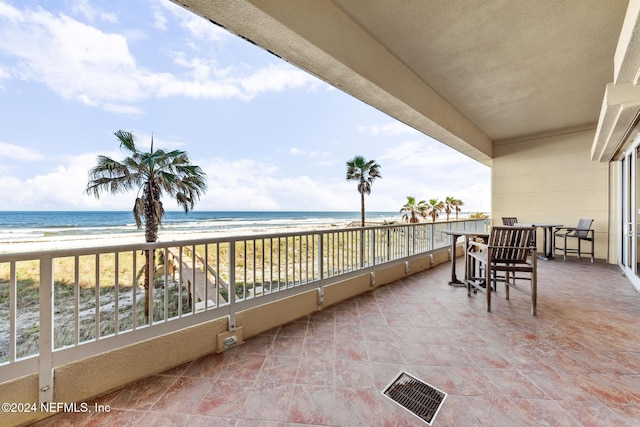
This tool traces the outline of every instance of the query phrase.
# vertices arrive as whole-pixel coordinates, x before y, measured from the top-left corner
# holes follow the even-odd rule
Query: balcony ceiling
[[[628,4],[628,0],[486,0],[479,2],[467,0],[233,0],[180,0],[176,2],[268,50],[397,119],[486,164],[491,164],[493,143],[587,125],[595,127],[599,117],[606,85],[613,80],[615,51]]]

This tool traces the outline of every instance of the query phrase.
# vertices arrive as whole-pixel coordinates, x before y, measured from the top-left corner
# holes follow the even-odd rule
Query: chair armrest
[[[554,226],[555,230],[553,233],[554,235],[563,230],[564,230],[567,232],[573,231],[576,230],[576,227],[555,227]]]
[[[469,240],[468,244],[468,248],[474,247],[482,251],[482,250],[486,250],[488,246],[487,245],[486,243],[476,242],[478,241]]]

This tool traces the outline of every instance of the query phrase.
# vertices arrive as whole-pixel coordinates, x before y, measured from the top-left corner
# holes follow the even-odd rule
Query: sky
[[[120,160],[125,157],[113,132],[122,129],[133,133],[140,148],[148,150],[152,135],[155,148],[184,150],[207,174],[207,191],[194,208],[201,211],[264,210],[269,211],[360,211],[360,200],[356,182],[346,180],[346,162],[358,154],[379,164],[382,178],[375,181],[366,200],[367,211],[399,211],[410,195],[418,200],[451,197],[463,200],[465,211],[490,211],[490,169],[209,22],[167,0],[0,0],[0,210],[131,210],[136,192],[95,197],[84,194],[89,172],[99,154]],[[173,200],[164,200],[165,210],[180,210]]]

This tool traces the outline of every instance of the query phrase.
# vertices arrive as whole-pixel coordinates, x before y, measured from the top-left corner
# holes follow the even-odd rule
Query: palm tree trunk
[[[153,314],[151,300],[153,296],[154,288],[153,284],[155,269],[155,250],[149,250],[145,252],[145,281],[144,285],[145,291],[145,303],[144,307],[145,317],[145,323],[149,324],[149,320]],[[145,237],[147,243],[152,243],[157,241],[159,224],[154,206],[153,186],[149,184],[149,198],[145,202]]]
[[[154,287],[150,286],[151,274],[151,262],[152,256],[151,251],[147,250],[145,253],[145,265],[144,284],[145,294],[144,303],[144,307],[145,323],[148,324],[151,315],[150,310],[150,300]]]
[[[361,191],[361,224],[363,228],[365,225],[365,200],[364,191]]]

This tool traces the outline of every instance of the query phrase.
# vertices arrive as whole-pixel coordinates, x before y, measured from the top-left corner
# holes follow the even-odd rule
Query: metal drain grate
[[[418,417],[429,425],[433,422],[445,399],[447,394],[403,371],[401,371],[399,375],[383,390],[383,394]]]

